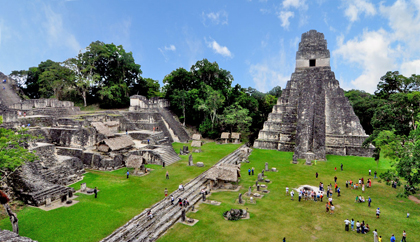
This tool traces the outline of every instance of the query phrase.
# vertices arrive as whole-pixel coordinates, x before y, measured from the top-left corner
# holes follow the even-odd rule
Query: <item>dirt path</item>
[[[412,201],[418,204],[420,204],[420,200],[414,196],[412,195],[411,194],[408,198]]]

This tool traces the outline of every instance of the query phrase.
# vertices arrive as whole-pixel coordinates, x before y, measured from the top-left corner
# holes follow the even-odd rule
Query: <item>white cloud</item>
[[[344,1],[343,1],[346,6],[345,12],[345,16],[351,21],[349,22],[354,22],[358,20],[359,19],[359,15],[363,13],[367,16],[373,16],[376,14],[376,10],[373,4],[368,1],[370,0],[346,0]]]
[[[209,22],[216,25],[220,24],[223,25],[228,25],[228,13],[224,10],[219,10],[221,11],[206,13],[202,12],[202,21],[204,25],[208,25],[205,23]]]
[[[333,55],[340,57],[345,61],[354,64],[363,70],[361,75],[353,80],[351,80],[351,84],[355,87],[362,88],[369,92],[373,92],[376,88],[379,78],[384,75],[387,71],[392,70],[396,67],[395,61],[395,51],[390,47],[391,43],[388,33],[382,29],[375,31],[364,31],[360,39],[357,37],[346,42],[344,42],[344,38],[342,35],[338,40],[338,49],[333,51]]]
[[[278,17],[281,21],[281,26],[285,28],[285,29],[289,29],[288,28],[290,24],[289,18],[293,18],[294,17],[294,13],[290,11],[281,11],[278,15]]]
[[[176,49],[177,48],[173,45],[168,46],[170,47],[165,46],[164,49],[166,50],[175,51]]]
[[[60,14],[56,13],[52,10],[50,6],[44,5],[44,11],[46,18],[46,22],[43,24],[48,34],[48,38],[47,39],[50,46],[65,46],[70,48],[78,52],[81,48],[79,44],[74,35],[68,32],[63,26],[62,16]]]
[[[403,0],[396,0],[391,6],[384,6],[382,2],[379,8],[380,14],[389,21],[390,32],[383,29],[372,31],[364,30],[362,35],[349,40],[345,41],[343,36],[338,39],[338,47],[332,54],[342,59],[357,66],[362,70],[362,74],[350,81],[354,88],[362,88],[369,92],[373,92],[380,78],[388,71],[399,70],[405,77],[420,73],[420,43],[418,40],[418,34],[420,31],[420,0],[407,1]],[[359,13],[350,18],[351,21],[356,19]],[[371,10],[369,10],[370,15],[375,13]]]
[[[266,92],[276,86],[280,86],[284,88],[286,83],[290,78],[291,65],[289,61],[287,61],[283,40],[280,40],[280,51],[275,51],[274,54],[269,50],[267,50],[267,56],[263,60],[258,63],[250,64],[249,72],[255,85],[256,89],[262,92]]]
[[[206,42],[208,47],[211,48],[217,53],[225,57],[229,57],[232,58],[233,56],[232,54],[226,46],[222,46],[218,44],[215,40],[208,41],[205,39]]]
[[[306,10],[308,6],[307,7],[306,0],[285,0],[282,2],[283,8],[285,8],[286,9],[292,7],[298,9],[302,9]]]
[[[166,53],[168,51],[174,51],[172,52],[176,51],[176,47],[175,46],[171,44],[172,45],[166,46],[164,46],[163,50],[162,48],[158,48],[158,49],[161,53],[163,56],[165,60],[166,63],[169,59],[169,58]]]

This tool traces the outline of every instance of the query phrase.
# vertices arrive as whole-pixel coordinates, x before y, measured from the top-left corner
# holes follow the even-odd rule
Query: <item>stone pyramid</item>
[[[294,151],[293,160],[306,159],[308,163],[312,160],[325,160],[326,154],[364,156],[372,156],[374,147],[362,148],[361,145],[368,136],[363,129],[348,100],[344,95],[344,91],[340,87],[330,66],[330,55],[324,35],[314,30],[303,33],[296,56],[296,68],[282,93],[259,134],[258,138],[254,143],[254,148],[275,149],[282,151]]]

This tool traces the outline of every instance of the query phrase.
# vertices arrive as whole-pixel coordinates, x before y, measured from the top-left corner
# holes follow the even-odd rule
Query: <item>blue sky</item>
[[[123,46],[126,50],[132,52],[136,62],[141,65],[143,76],[162,81],[165,75],[180,67],[188,69],[198,60],[205,58],[212,62],[216,61],[220,67],[230,71],[234,78],[234,86],[237,82],[244,87],[254,87],[264,92],[279,84],[283,89],[295,68],[295,56],[302,33],[314,29],[325,34],[331,54],[331,66],[343,89],[360,89],[372,93],[375,89],[380,77],[390,70],[398,70],[405,75],[420,74],[420,0],[394,0],[382,1],[360,0],[291,0],[275,1],[271,0],[233,1],[101,1],[97,0],[73,1],[56,0],[46,1],[0,0],[3,11],[0,16],[0,71],[8,74],[13,70],[27,69],[48,59],[60,61],[76,56],[80,50],[97,40]]]

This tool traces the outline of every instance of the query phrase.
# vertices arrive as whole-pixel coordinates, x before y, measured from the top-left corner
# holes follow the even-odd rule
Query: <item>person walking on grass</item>
[[[368,200],[368,207],[371,207],[371,203],[372,201],[369,195]]]
[[[347,218],[345,221],[344,219],[345,225],[345,231],[349,231],[349,226],[350,222]]]
[[[318,179],[318,172],[316,172],[316,179]]]
[[[375,170],[374,174],[374,178],[377,178],[377,172]]]
[[[166,175],[166,179],[169,179],[169,174],[167,170]]]
[[[286,195],[290,194],[289,193],[289,189],[287,185],[286,187]]]
[[[337,168],[335,166],[335,171],[337,171]]]
[[[326,212],[329,212],[329,205],[327,201],[326,206]]]
[[[129,170],[127,170],[126,175],[127,175],[127,179],[129,179]]]
[[[335,184],[337,181],[337,176],[335,176],[334,178]]]
[[[343,171],[343,164],[341,162],[341,171]]]
[[[352,217],[351,224],[351,230],[354,231],[354,222],[355,222],[353,218]]]
[[[406,233],[404,229],[401,242],[406,242]]]
[[[97,193],[98,191],[96,186],[94,189],[95,198],[97,198]]]
[[[376,228],[373,232],[374,238],[374,242],[378,242],[378,236]]]
[[[249,167],[248,171],[248,174],[251,175],[251,169]]]
[[[337,190],[338,196],[339,198],[341,194],[340,195],[341,190],[340,192],[340,186]]]
[[[369,176],[371,176],[371,170],[369,168]]]
[[[254,167],[252,167],[251,172],[252,175],[254,175]]]
[[[379,218],[380,214],[380,210],[381,209],[377,208],[376,213],[377,218]]]
[[[293,189],[290,193],[291,197],[291,200],[294,200],[294,193]]]

